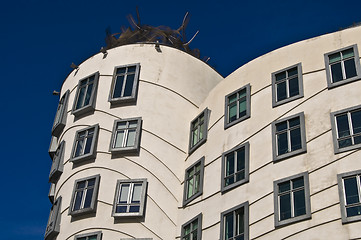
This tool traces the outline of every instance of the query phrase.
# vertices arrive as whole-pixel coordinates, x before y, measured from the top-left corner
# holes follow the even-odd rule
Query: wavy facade
[[[53,160],[50,176],[51,188],[48,196],[53,203],[45,235],[45,239],[217,239],[356,239],[361,237],[361,165],[359,149],[361,145],[361,69],[360,65],[361,27],[356,27],[296,43],[271,52],[248,63],[224,78],[203,62],[182,51],[162,45],[157,49],[154,44],[135,44],[118,47],[93,56],[85,61],[67,77],[62,86],[60,100],[52,131],[52,139],[49,152]]]

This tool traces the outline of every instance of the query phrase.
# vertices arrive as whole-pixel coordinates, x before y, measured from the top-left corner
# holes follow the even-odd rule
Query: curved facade
[[[53,203],[45,239],[263,239],[355,239],[361,237],[361,161],[359,133],[361,128],[361,72],[359,55],[361,26],[299,42],[268,53],[239,68],[225,79],[203,62],[179,50],[164,46],[157,50],[153,44],[137,44],[118,47],[96,55],[86,60],[66,78],[61,89],[61,97],[52,132],[52,141],[49,151],[54,163],[49,178],[52,185],[49,196]]]

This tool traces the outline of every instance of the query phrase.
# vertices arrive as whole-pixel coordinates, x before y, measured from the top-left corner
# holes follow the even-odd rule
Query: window
[[[57,149],[53,159],[53,163],[52,164],[49,176],[49,182],[54,183],[56,183],[63,171],[63,156],[65,144],[65,141],[62,141]]]
[[[119,240],[153,240],[153,238],[122,238]]]
[[[272,106],[275,107],[282,104],[292,101],[299,98],[303,97],[303,85],[302,70],[301,63],[297,64],[282,70],[272,73]]]
[[[298,154],[306,152],[306,144],[305,129],[304,112],[276,121],[272,123],[272,134],[273,138],[272,142],[273,146],[273,157],[274,161],[278,161]]]
[[[361,106],[357,106],[351,108],[331,113],[331,124],[333,133],[334,149],[335,153],[343,152],[361,147]]]
[[[182,225],[181,232],[181,240],[200,240],[203,238],[201,237],[202,231],[202,214],[200,214],[198,215],[186,223]]]
[[[130,119],[115,120],[112,135],[110,147],[109,151],[113,152],[139,152],[140,144],[140,138],[142,119],[140,118],[132,118]]]
[[[232,149],[222,154],[222,192],[229,190],[242,184],[248,182],[249,178],[249,142],[243,144]]]
[[[50,212],[46,229],[44,237],[45,239],[46,240],[55,238],[55,236],[59,234],[60,229],[61,213],[60,209],[61,207],[61,202],[62,198],[61,196],[57,198],[52,207]]]
[[[71,202],[69,210],[69,215],[75,216],[78,215],[88,213],[94,213],[96,210],[96,204],[98,192],[99,187],[100,175],[93,176],[81,179],[75,181]]]
[[[51,136],[51,140],[48,151],[49,155],[51,158],[52,159],[53,159],[58,147],[57,137],[53,136]]]
[[[95,158],[96,154],[96,147],[98,135],[99,127],[99,125],[95,125],[85,129],[77,131],[76,134],[73,146],[73,148],[70,161],[75,162],[75,161],[86,160],[90,159]]]
[[[109,102],[112,104],[118,103],[131,102],[136,101],[138,84],[139,77],[140,63],[135,64],[117,67],[115,68],[109,98]]]
[[[204,164],[204,157],[202,157],[202,158],[188,168],[187,168],[185,172],[184,191],[183,204],[184,206],[199,196],[202,195],[203,189]]]
[[[54,121],[52,129],[52,135],[57,136],[59,136],[61,132],[64,128],[66,123],[67,113],[67,109],[68,99],[70,91],[68,90],[67,90],[60,100],[58,106]]]
[[[145,202],[147,183],[147,179],[133,179],[131,180],[118,180],[115,195],[112,216],[115,217],[122,217],[126,216],[133,217],[140,217],[144,216]]]
[[[341,210],[342,223],[347,223],[361,220],[361,170],[350,172],[337,175]]]
[[[96,93],[97,89],[98,82],[99,76],[99,72],[96,72],[96,73],[83,79],[79,81],[74,103],[73,106],[72,113],[76,116],[83,115],[81,114],[87,113],[94,110],[95,106]]]
[[[101,240],[102,238],[102,232],[100,231],[96,232],[88,233],[84,234],[76,235],[74,239],[75,240]]]
[[[191,153],[206,141],[207,137],[207,132],[209,111],[207,107],[206,109],[191,122],[190,132],[190,136],[189,153]]]
[[[334,87],[360,79],[361,73],[359,56],[357,46],[358,45],[354,45],[328,53],[324,55],[325,60],[328,88]]]
[[[56,185],[53,183],[51,183],[50,185],[49,194],[48,192],[48,197],[51,203],[54,204],[55,188]]]
[[[221,231],[220,240],[249,240],[249,202],[244,203],[224,212],[221,213]]]
[[[308,172],[305,172],[300,174],[276,181],[274,183],[274,193],[275,215],[274,213],[276,227],[300,221],[311,218],[309,184]]]
[[[250,84],[247,85],[229,94],[225,97],[225,118],[224,127],[225,129],[233,125],[250,117]]]

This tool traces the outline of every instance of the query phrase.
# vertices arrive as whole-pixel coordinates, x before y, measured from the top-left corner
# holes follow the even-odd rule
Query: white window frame
[[[99,129],[99,125],[97,124],[92,126],[91,126],[84,129],[78,130],[75,135],[72,151],[71,155],[70,162],[78,162],[96,158],[96,150],[98,137]],[[84,153],[86,144],[89,138],[89,133],[88,135],[89,130],[92,130],[93,128],[92,140],[90,149],[89,153]],[[79,156],[75,156],[76,152],[76,149],[78,144],[81,139],[86,139],[83,144],[82,152]],[[86,132],[86,136],[81,138],[79,136],[82,132]]]
[[[78,81],[78,86],[74,100],[72,111],[72,114],[78,117],[86,113],[90,113],[90,112],[94,111],[95,108],[96,96],[99,78],[99,71],[95,73],[90,75]],[[79,108],[77,108],[77,104],[79,100],[79,95],[81,88],[81,82],[88,80],[93,77],[94,77],[93,83],[90,96],[89,102],[90,103],[86,104],[83,102]],[[90,84],[88,82],[85,86],[85,95],[86,97],[86,93]],[[84,101],[85,100],[85,96],[83,100]]]

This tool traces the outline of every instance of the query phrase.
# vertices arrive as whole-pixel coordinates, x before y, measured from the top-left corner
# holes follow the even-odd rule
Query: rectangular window
[[[202,213],[201,213],[186,223],[182,225],[181,232],[181,240],[200,240],[202,239],[201,235],[202,231]]]
[[[48,196],[49,200],[53,205],[54,203],[55,190],[56,184],[52,183],[51,182],[49,191]]]
[[[96,210],[96,204],[99,186],[100,179],[100,175],[93,176],[81,179],[75,181],[70,208],[69,209],[69,215],[76,216],[81,214],[90,213],[94,213]]]
[[[58,180],[63,171],[63,156],[65,145],[65,141],[62,141],[58,147],[54,156],[53,161],[50,172],[49,177],[49,182],[54,183],[56,183]]]
[[[79,116],[83,114],[88,113],[94,110],[95,108],[95,102],[97,87],[98,86],[99,72],[96,72],[96,73],[83,79],[79,81],[74,103],[73,106],[72,112],[75,116]]]
[[[361,170],[350,172],[337,175],[339,192],[341,209],[342,223],[348,223],[357,221],[361,221]]]
[[[224,127],[225,129],[231,126],[250,117],[250,84],[247,85],[229,94],[225,97],[225,118]]]
[[[140,140],[142,120],[141,118],[132,118],[130,119],[115,120],[112,135],[110,147],[109,151],[114,153],[115,152],[119,153],[120,152],[133,152],[138,153],[140,146]]]
[[[334,143],[334,147],[335,153],[339,153],[358,148],[361,146],[361,106],[357,106],[351,108],[331,113],[331,122],[333,134]]]
[[[272,123],[273,149],[273,155],[274,161],[278,161],[298,154],[306,152],[306,144],[305,129],[304,112],[276,121]]]
[[[184,206],[199,196],[202,195],[203,189],[204,166],[204,157],[202,157],[202,158],[188,168],[187,168],[185,172],[184,191],[183,204]]]
[[[136,101],[138,84],[139,80],[139,76],[140,64],[135,64],[117,67],[115,68],[109,97],[109,101],[111,104],[115,104],[127,102],[131,102]]]
[[[221,231],[220,240],[249,240],[249,202],[244,203],[224,212],[221,213]]]
[[[99,129],[99,124],[92,126],[85,129],[80,130],[76,132],[73,148],[70,161],[74,162],[78,162],[78,161],[91,159],[95,158],[96,154],[96,147]]]
[[[201,145],[205,142],[206,142],[208,129],[208,123],[209,111],[207,107],[203,112],[196,117],[191,123],[190,132],[190,136],[189,153],[191,153]]]
[[[53,159],[56,152],[58,148],[58,138],[54,136],[51,136],[51,140],[48,151],[49,155],[51,158],[52,159]]]
[[[68,100],[70,92],[71,91],[67,90],[60,100],[58,106],[54,121],[52,129],[52,135],[57,136],[59,136],[61,132],[64,128],[66,123],[67,115],[67,108]]]
[[[272,106],[275,107],[280,105],[294,100],[303,97],[303,82],[301,62],[297,64],[292,66],[273,73],[272,74],[272,95],[273,97],[272,102]]]
[[[232,149],[222,154],[222,192],[224,192],[245,183],[249,180],[249,142],[243,144]]]
[[[145,202],[146,193],[147,185],[147,179],[132,179],[130,180],[118,180],[115,195],[112,216],[115,217],[126,217],[124,216],[140,217],[144,216]]]
[[[274,182],[274,186],[275,220],[275,227],[280,226],[300,221],[311,218],[310,203],[309,186],[308,173],[307,172],[276,181]]]
[[[62,198],[61,196],[57,198],[52,207],[50,212],[46,229],[44,237],[45,239],[46,240],[55,238],[59,233],[60,229],[61,211],[61,202]]]
[[[328,89],[334,87],[360,79],[361,73],[360,63],[357,45],[354,45],[328,53],[324,55],[326,67],[326,73],[327,77]]]
[[[102,238],[102,232],[100,231],[96,232],[89,233],[77,235],[74,237],[74,240],[101,240]]]

